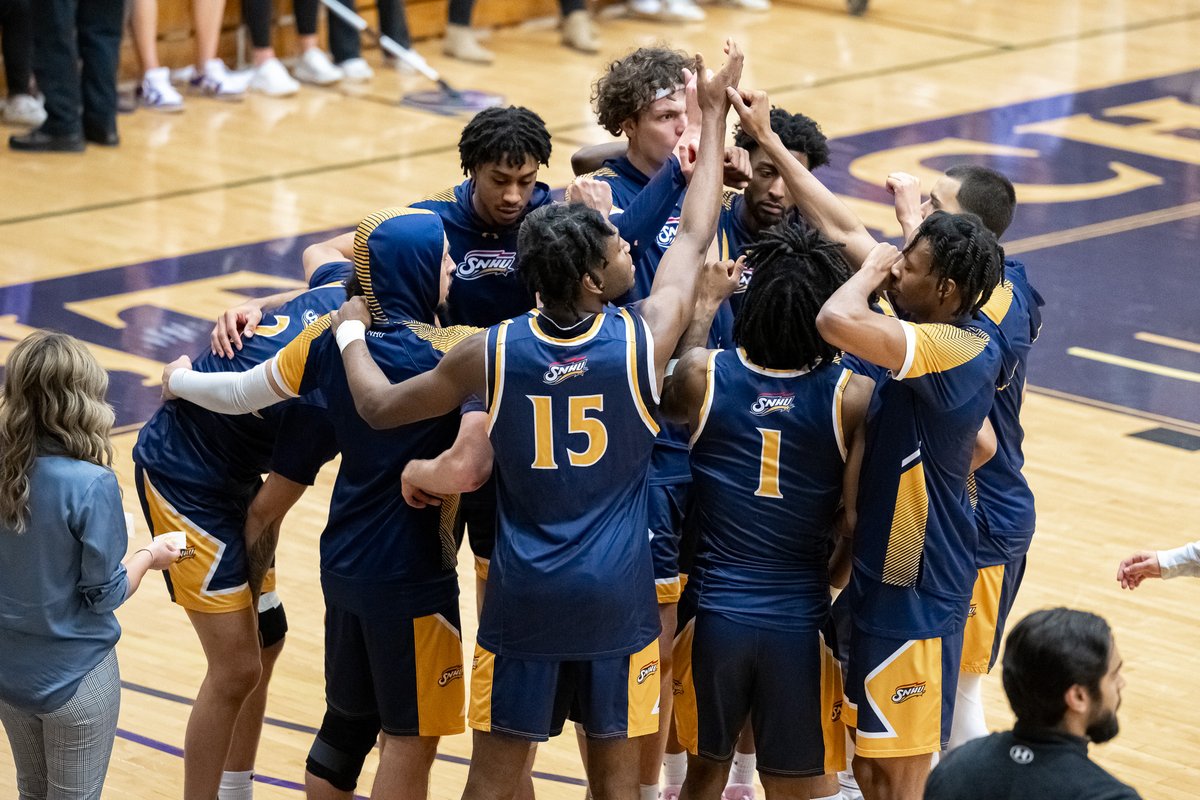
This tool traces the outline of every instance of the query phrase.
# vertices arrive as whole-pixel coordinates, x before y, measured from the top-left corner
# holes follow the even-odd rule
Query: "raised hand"
[[[738,116],[742,130],[757,142],[762,143],[772,132],[770,121],[771,104],[766,92],[758,90],[739,90],[735,88],[728,88],[727,95],[730,103]]]
[[[567,187],[565,197],[568,203],[581,203],[599,212],[607,218],[611,214],[613,205],[611,183],[584,176],[575,178]]]
[[[697,295],[699,303],[705,303],[716,306],[731,296],[738,288],[745,265],[744,255],[735,261],[730,259],[722,261],[709,262],[704,265],[701,272]]]
[[[346,300],[338,310],[330,312],[331,322],[331,331],[336,334],[337,329],[342,323],[352,320],[361,321],[366,328],[371,328],[372,318],[364,296],[356,296]]]
[[[701,55],[697,54],[697,90],[700,107],[704,113],[725,114],[731,101],[726,91],[731,89],[736,90],[740,81],[744,62],[744,56],[738,44],[733,39],[727,39],[725,47],[727,58],[722,68],[715,75],[707,70]]]
[[[744,189],[749,183],[752,178],[749,153],[745,149],[734,146],[725,147],[724,172],[723,182],[725,186],[736,189]]]

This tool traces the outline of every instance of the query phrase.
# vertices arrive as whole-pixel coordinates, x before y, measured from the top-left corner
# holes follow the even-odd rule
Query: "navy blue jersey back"
[[[823,624],[829,605],[828,559],[831,547],[834,516],[840,504],[845,453],[841,420],[841,398],[851,373],[833,362],[798,371],[770,370],[752,363],[742,350],[713,351],[708,362],[706,394],[697,431],[692,439],[691,460],[700,537],[696,561],[704,563],[704,579],[699,598],[700,606],[749,625],[782,630],[816,630]]]
[[[997,452],[973,476],[973,486],[976,499],[975,511],[980,533],[978,566],[989,566],[1010,562],[1027,552],[1035,527],[1034,497],[1022,473],[1024,459],[1022,447],[1023,437],[1020,414],[1025,386],[1029,352],[1040,331],[1042,298],[1027,280],[1024,264],[1008,259],[1005,264],[1005,280],[998,286],[979,314],[982,324],[992,323],[1008,347],[1007,378],[997,390],[989,417],[997,438]]]
[[[406,504],[400,492],[400,474],[410,460],[435,457],[454,443],[460,418],[458,412],[385,431],[372,430],[358,414],[346,378],[340,353],[325,316],[281,352],[275,361],[276,380],[294,394],[305,395],[319,388],[325,396],[342,458],[332,495],[327,523],[320,540],[322,584],[328,598],[342,607],[364,614],[394,613],[400,616],[421,616],[432,612],[457,596],[452,526],[456,503],[444,503],[441,508],[414,509]],[[439,328],[415,322],[370,329],[365,340],[372,357],[391,382],[399,382],[434,369],[443,351],[475,331],[468,328]]]
[[[522,216],[510,226],[495,228],[485,223],[475,210],[472,203],[473,181],[469,180],[415,203],[413,207],[431,210],[441,217],[456,269],[447,302],[449,324],[488,327],[532,309],[535,303],[517,268],[517,241],[520,224],[528,213],[551,202],[549,187],[541,183],[536,184],[532,197]]]
[[[265,409],[261,413],[231,416],[214,413],[186,401],[167,401],[141,429],[133,453],[134,461],[145,469],[178,482],[212,490],[240,490],[273,468],[272,455],[282,421],[293,401]],[[242,350],[236,350],[232,360],[206,352],[193,363],[193,369],[202,372],[245,372],[273,357],[310,324],[345,301],[344,279],[350,275],[350,264],[324,266],[313,278],[327,282],[304,293],[264,316],[253,337],[243,340]],[[291,477],[305,478],[321,467],[320,463],[279,465]],[[303,402],[322,404],[319,394]],[[293,449],[293,460],[307,460]],[[325,449],[322,458],[321,464],[333,455]]]
[[[650,412],[656,403],[651,338],[643,320],[625,309],[598,313],[584,334],[556,339],[536,312],[505,322],[488,331],[488,406],[490,434],[494,446],[498,507],[497,535],[478,638],[481,645],[498,654],[530,659],[584,659],[636,653],[658,635],[659,623],[647,532],[647,474],[657,426]]]

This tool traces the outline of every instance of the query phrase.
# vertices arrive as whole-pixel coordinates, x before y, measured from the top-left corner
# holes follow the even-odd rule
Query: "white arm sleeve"
[[[271,386],[267,372],[273,363],[273,359],[258,365],[246,372],[203,373],[188,369],[179,369],[172,373],[169,382],[170,391],[180,398],[194,403],[208,410],[223,414],[244,414],[253,412],[287,399],[289,395],[281,395]]]
[[[1163,579],[1181,576],[1200,577],[1200,542],[1193,542],[1175,549],[1157,552],[1158,557]]]

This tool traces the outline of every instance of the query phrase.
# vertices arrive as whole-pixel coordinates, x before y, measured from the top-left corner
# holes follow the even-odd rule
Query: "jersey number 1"
[[[759,481],[754,496],[782,499],[779,479],[780,469],[779,460],[781,448],[781,430],[757,428],[762,440]]]
[[[568,398],[568,434],[584,434],[589,442],[582,452],[566,448],[570,466],[589,467],[597,463],[606,452],[608,440],[607,430],[601,420],[588,414],[588,412],[603,412],[603,395],[591,395],[587,396],[572,396]],[[553,397],[527,395],[533,406],[535,441],[535,452],[532,469],[559,469],[554,456]]]

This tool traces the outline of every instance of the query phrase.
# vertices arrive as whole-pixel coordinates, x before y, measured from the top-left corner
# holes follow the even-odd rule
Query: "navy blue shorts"
[[[458,512],[455,521],[455,537],[460,546],[464,536],[468,539],[471,550],[474,556],[475,570],[478,577],[486,582],[488,575],[488,569],[495,545],[497,508],[495,481],[494,474],[484,485],[474,492],[461,495]]]
[[[589,738],[630,738],[656,733],[659,729],[660,675],[658,637],[632,655],[577,661],[546,661],[524,660],[495,655],[477,644],[473,663],[469,720],[471,728],[484,732],[497,732],[535,741],[545,741],[560,734],[565,721],[569,717],[580,724]]]
[[[465,694],[459,613],[457,598],[437,613],[416,618],[380,615],[367,618],[327,602],[325,638],[326,701],[330,708],[348,719],[378,719],[383,732],[397,736],[443,736],[464,732]]]
[[[745,625],[714,612],[702,610],[696,615],[691,637],[690,680],[694,698],[694,731],[684,731],[677,717],[679,740],[694,754],[720,761],[729,760],[748,717],[754,732],[758,769],[765,774],[800,777],[820,775],[845,769],[841,669],[818,631],[801,632],[770,630]]]

